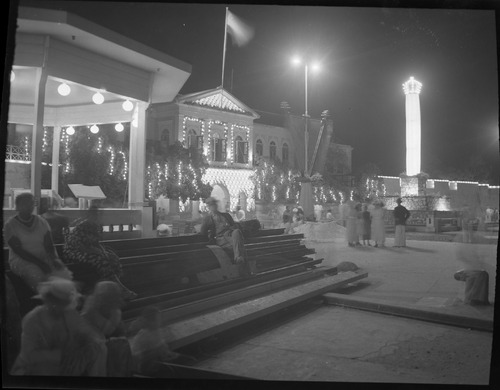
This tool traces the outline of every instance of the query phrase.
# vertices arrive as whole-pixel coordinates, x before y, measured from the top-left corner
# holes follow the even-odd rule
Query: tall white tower
[[[403,84],[403,89],[406,96],[406,175],[411,176],[417,175],[421,169],[421,130],[420,111],[419,94],[423,85],[412,77]]]

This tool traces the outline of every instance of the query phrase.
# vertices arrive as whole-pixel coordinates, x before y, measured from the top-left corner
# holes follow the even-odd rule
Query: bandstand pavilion
[[[190,75],[191,65],[73,14],[64,11],[19,7],[15,37],[15,43],[7,54],[13,58],[11,77],[8,122],[10,129],[23,129],[32,133],[29,162],[19,156],[14,150],[7,151],[6,168],[11,164],[24,163],[29,170],[29,188],[38,200],[41,196],[41,161],[44,127],[53,129],[51,190],[58,193],[59,152],[61,136],[70,136],[76,126],[94,126],[91,132],[98,132],[99,124],[130,123],[130,140],[128,168],[128,209],[144,210],[145,169],[146,111],[150,104],[168,102],[173,100]],[[11,188],[7,175],[5,193],[9,194]],[[149,217],[142,212],[142,220]]]

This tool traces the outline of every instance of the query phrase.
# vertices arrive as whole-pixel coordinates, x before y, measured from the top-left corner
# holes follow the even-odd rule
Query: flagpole
[[[225,62],[226,52],[227,35],[227,31],[228,7],[226,7],[225,18],[224,38],[223,49],[222,69],[221,89],[221,105],[222,103],[222,97],[224,81]]]

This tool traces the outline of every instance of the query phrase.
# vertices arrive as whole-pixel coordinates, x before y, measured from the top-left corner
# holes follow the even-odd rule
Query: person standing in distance
[[[399,205],[395,207],[393,212],[395,223],[395,236],[394,247],[405,247],[406,245],[405,227],[407,219],[410,217],[410,213],[405,207],[401,205],[403,199],[399,198],[395,202]]]

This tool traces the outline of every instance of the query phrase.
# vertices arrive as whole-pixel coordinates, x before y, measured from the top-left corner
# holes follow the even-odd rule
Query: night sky
[[[375,8],[362,7],[267,5],[230,5],[230,10],[255,29],[255,36],[249,44],[241,48],[228,44],[225,85],[239,99],[256,110],[280,113],[280,101],[288,101],[294,113],[302,114],[304,110],[304,91],[303,70],[291,66],[290,59],[296,53],[302,53],[321,62],[322,71],[309,77],[309,112],[316,117],[326,108],[331,112],[334,123],[334,140],[354,146],[353,165],[354,172],[367,162],[376,163],[385,175],[398,175],[405,170],[405,102],[402,85],[411,75],[424,84],[420,95],[422,122],[422,170],[431,173],[433,169],[465,168],[473,156],[480,156],[492,165],[493,175],[490,184],[497,184],[499,175],[497,47],[494,10]],[[162,3],[39,1],[31,0],[19,4],[67,10],[176,57],[192,65],[192,73],[180,94],[214,88],[220,85],[224,28],[225,6],[216,4],[176,4]],[[231,68],[234,76],[231,90]]]

